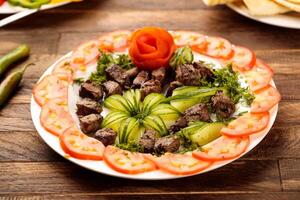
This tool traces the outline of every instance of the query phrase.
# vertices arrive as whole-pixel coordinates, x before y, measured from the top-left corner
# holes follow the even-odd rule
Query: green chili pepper
[[[7,54],[0,58],[0,78],[3,75],[10,65],[28,56],[30,52],[30,47],[24,44],[22,45],[21,45]]]
[[[21,6],[25,8],[29,8],[33,9],[36,8],[40,8],[41,6],[50,2],[50,0],[8,0],[9,3],[13,5],[17,5]]]
[[[33,64],[29,64],[13,72],[4,79],[0,85],[0,108],[2,108],[5,103],[15,90],[18,86],[22,79],[24,73],[28,66],[32,65]]]
[[[172,68],[176,68],[179,65],[184,64],[188,64],[192,63],[194,59],[192,51],[193,50],[189,47],[187,45],[176,50],[175,54],[172,57],[169,62],[169,64]]]

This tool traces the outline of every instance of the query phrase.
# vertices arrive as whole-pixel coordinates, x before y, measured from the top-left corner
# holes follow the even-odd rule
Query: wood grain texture
[[[30,45],[32,50],[31,57],[17,66],[29,63],[37,64],[26,72],[22,85],[18,90],[15,96],[11,98],[6,107],[0,111],[0,200],[9,199],[108,199],[116,200],[123,199],[175,199],[209,199],[226,199],[298,200],[300,196],[300,130],[300,82],[300,30],[285,29],[262,24],[243,17],[224,6],[220,6],[208,8],[199,0],[125,0],[87,0],[80,3],[76,3],[50,10],[40,12],[11,24],[1,29],[0,34],[0,56],[21,43],[26,43]],[[67,161],[58,155],[46,145],[38,135],[32,123],[30,113],[30,101],[32,88],[44,71],[60,57],[78,46],[82,42],[99,37],[101,34],[120,29],[134,29],[143,26],[160,26],[172,30],[187,30],[196,31],[209,35],[221,36],[229,40],[234,44],[245,46],[254,50],[258,58],[262,59],[269,64],[275,71],[274,80],[282,96],[277,119],[269,134],[259,145],[241,159],[220,169],[201,175],[188,178],[169,181],[156,181],[150,182],[119,179],[90,172]]]
[[[163,181],[138,181],[121,179],[94,173],[77,166],[69,162],[0,162],[0,169],[1,173],[0,178],[0,193],[4,194],[7,193],[55,193],[60,190],[63,193],[98,193],[103,194],[120,193],[124,192],[133,194],[153,193],[194,192],[194,193],[206,191],[230,191],[238,189],[238,191],[280,191],[281,189],[277,161],[237,161],[227,166],[202,175],[182,179]]]
[[[282,186],[284,190],[288,190],[299,191],[300,189],[300,159],[284,159],[279,161],[280,166],[280,170],[282,178]]]

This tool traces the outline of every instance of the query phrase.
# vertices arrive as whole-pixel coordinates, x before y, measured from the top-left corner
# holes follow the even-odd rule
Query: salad
[[[156,27],[146,27],[133,31],[117,31],[80,45],[69,57],[57,64],[52,72],[37,83],[33,90],[34,99],[41,107],[40,121],[43,128],[59,138],[60,146],[69,157],[86,160],[102,160],[113,169],[121,173],[132,174],[142,173],[159,169],[167,173],[185,175],[197,173],[211,166],[217,161],[230,160],[238,157],[245,152],[250,143],[250,137],[266,129],[269,124],[271,110],[280,100],[280,94],[271,83],[273,72],[271,68],[256,57],[252,51],[244,47],[232,45],[227,39],[208,36],[193,32],[181,31],[169,31]],[[77,99],[75,117],[72,113],[70,102],[70,91],[74,91]]]

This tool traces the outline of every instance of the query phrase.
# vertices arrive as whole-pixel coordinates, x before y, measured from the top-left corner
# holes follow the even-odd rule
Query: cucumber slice
[[[126,91],[123,96],[126,99],[129,106],[131,110],[136,111],[138,108],[137,101],[136,103],[135,96],[135,91],[131,89],[131,90]]]
[[[148,113],[150,112],[152,108],[162,102],[165,98],[166,97],[162,94],[156,93],[150,93],[152,94],[147,95],[144,100],[143,103],[143,112]]]
[[[192,142],[196,143],[201,146],[205,145],[221,136],[220,130],[224,127],[225,127],[225,124],[223,123],[218,122],[214,123],[210,123],[205,125],[198,130],[193,134],[189,135]]]
[[[182,113],[187,109],[192,106],[198,104],[196,103],[200,103],[200,100],[196,98],[188,98],[184,99],[185,98],[181,99],[172,100],[170,103],[172,106]]]
[[[108,125],[121,118],[126,118],[130,116],[126,113],[122,112],[110,112],[104,119],[102,122],[102,125],[100,126],[105,127]]]
[[[152,109],[151,114],[152,115],[156,115],[160,117],[163,121],[167,128],[168,128],[173,124],[174,124],[176,120],[177,120],[180,115],[180,112],[172,106],[168,104],[159,104]]]
[[[109,96],[106,100],[105,98],[104,104],[104,108],[105,107],[113,111],[120,111],[130,113],[132,110],[128,103],[124,97],[120,95],[111,95],[113,96]]]
[[[119,143],[126,143],[127,141],[128,136],[131,132],[132,131],[138,131],[139,127],[139,122],[136,118],[130,117],[123,121],[120,126],[118,132]]]
[[[122,121],[128,118],[127,114],[126,116],[111,117],[111,118],[106,120],[105,122],[104,120],[104,125],[101,126],[104,128],[110,128],[114,130],[116,132],[118,132],[120,124]],[[117,119],[112,119],[115,118]]]
[[[145,127],[146,128],[154,130],[160,134],[160,136],[162,136],[167,135],[168,131],[163,121],[159,116],[154,115],[150,115],[144,118],[143,123]]]
[[[193,134],[202,127],[207,124],[209,123],[205,122],[198,121],[196,122],[192,122],[191,125],[190,123],[188,127],[182,129],[177,133],[179,133],[183,134],[186,138],[191,139],[190,136],[191,135]]]
[[[141,137],[144,133],[145,132],[145,128],[142,126],[141,125],[139,121],[138,124],[135,125],[130,131],[127,138],[127,142],[133,142],[138,143]]]
[[[188,92],[196,91],[200,88],[196,86],[184,86],[177,88],[174,90],[173,89],[172,96],[179,95],[183,95],[187,93]]]

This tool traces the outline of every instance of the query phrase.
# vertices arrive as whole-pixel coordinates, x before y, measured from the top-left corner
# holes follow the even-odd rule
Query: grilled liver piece
[[[136,88],[140,88],[142,84],[149,80],[149,73],[146,71],[140,71],[136,77],[133,81],[133,87]]]
[[[103,98],[104,94],[102,86],[94,85],[96,84],[86,81],[88,82],[83,83],[79,91],[79,96],[83,98],[89,98],[93,99],[97,101],[99,101]]]
[[[102,121],[102,116],[98,114],[92,114],[79,118],[80,123],[80,127],[82,131],[83,132],[87,134],[92,133],[100,129],[100,125]]]
[[[191,107],[184,112],[184,116],[187,121],[187,122],[200,121],[209,122],[210,120],[209,112],[206,104],[202,103],[200,103]]]
[[[150,80],[142,84],[141,90],[142,96],[143,98],[147,96],[148,94],[153,93],[161,93],[162,89],[161,87],[161,83],[157,80]]]
[[[200,63],[195,63],[191,64],[185,64],[177,66],[176,71],[175,69],[176,76],[176,80],[184,84],[185,85],[191,86],[193,85],[197,86],[200,85],[200,80],[203,79],[210,79],[213,75],[212,71],[211,70]]]
[[[159,153],[170,152],[175,152],[179,149],[180,145],[180,140],[174,136],[167,136],[165,137],[159,138],[156,140],[154,148],[155,152],[161,154]]]
[[[153,70],[151,74],[152,76],[151,78],[155,80],[157,80],[161,82],[159,83],[163,83],[166,77],[166,68],[162,67],[161,68],[154,70]]]
[[[114,144],[115,140],[117,136],[117,135],[112,129],[108,128],[104,128],[99,130],[95,133],[94,138],[102,142],[105,146]]]
[[[127,76],[126,71],[119,66],[115,64],[113,64],[105,70],[105,71],[109,78],[117,82],[122,86],[125,87],[130,84],[130,80],[128,74]]]
[[[229,118],[235,111],[235,105],[233,101],[221,91],[219,91],[211,98],[212,106],[213,110],[215,111],[218,118],[225,119]]]
[[[126,73],[129,78],[133,78],[137,76],[139,72],[139,69],[136,67],[133,68],[128,70],[127,69]]]
[[[139,143],[143,148],[145,153],[152,153],[154,151],[154,147],[156,139],[156,132],[153,130],[146,130],[143,135],[140,139]]]
[[[85,99],[78,101],[76,105],[77,107],[77,112],[76,112],[78,116],[83,116],[91,114],[100,114],[102,112],[102,108],[100,104],[98,102],[85,98]]]
[[[169,132],[174,133],[178,132],[179,130],[180,132],[180,129],[184,128],[188,125],[188,121],[186,120],[185,116],[181,116],[183,117],[179,117],[174,124],[170,126],[169,131]]]
[[[173,91],[174,90],[179,87],[183,86],[183,84],[181,82],[177,81],[172,81],[169,85],[168,89],[167,90],[167,96],[171,96]]]
[[[114,94],[122,94],[122,88],[119,83],[118,83],[114,81],[107,81],[103,83],[104,88],[106,92],[106,95],[107,97]]]

